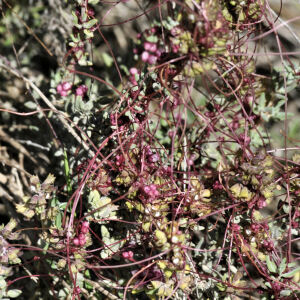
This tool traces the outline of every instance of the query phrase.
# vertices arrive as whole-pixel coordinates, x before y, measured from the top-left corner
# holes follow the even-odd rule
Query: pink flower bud
[[[139,73],[137,68],[133,68],[135,67],[132,68],[131,67],[129,71],[131,75],[134,75]]]
[[[89,222],[88,221],[84,221],[83,223],[82,221],[82,227],[84,227],[88,228],[89,226]]]
[[[150,155],[154,154],[153,153],[151,149],[150,146],[146,146],[145,148],[146,154],[150,156]]]
[[[267,205],[267,204],[264,198],[260,198],[257,202],[257,206],[260,210],[261,209]]]
[[[159,196],[159,191],[157,191],[157,186],[154,184],[150,184],[152,185],[146,186],[143,188],[145,194],[151,198],[155,198],[155,197]]]
[[[85,238],[85,234],[84,233],[80,233],[78,237],[79,239],[80,240],[86,239]]]
[[[94,9],[90,8],[89,8],[87,12],[88,16],[92,17],[96,14],[95,13]]]
[[[123,252],[122,255],[124,259],[132,259],[133,257],[133,252],[131,251],[127,251],[129,252]]]
[[[157,50],[157,45],[155,43],[151,43],[150,46],[150,47],[149,51],[152,52],[156,52]]]
[[[170,130],[168,133],[169,137],[172,138],[175,136],[175,131]]]
[[[150,187],[151,191],[156,191],[157,189],[155,184],[151,184]]]
[[[195,163],[194,162],[193,159],[188,159],[187,162],[188,165],[191,166]]]
[[[223,188],[222,184],[218,181],[216,181],[213,185],[213,189],[216,190],[221,189],[219,190],[223,189]]]
[[[121,166],[125,161],[125,159],[123,155],[116,155],[116,164],[117,166]]]
[[[292,228],[298,228],[299,227],[299,223],[295,221],[293,221],[291,222]]]
[[[84,246],[86,242],[86,238],[84,237],[83,239],[79,239],[79,242],[80,246]]]
[[[113,113],[110,115],[110,119],[111,125],[116,126],[117,124],[117,117],[115,113]]]
[[[179,45],[172,45],[172,50],[175,54],[176,53],[179,51],[180,47]]]
[[[269,230],[269,227],[267,223],[263,223],[262,225],[265,230]]]
[[[157,60],[157,57],[154,55],[150,55],[148,59],[148,63],[151,64],[155,64]]]
[[[75,246],[79,246],[80,244],[80,243],[78,238],[74,238],[73,241],[73,243]]]
[[[179,34],[180,33],[180,29],[177,27],[173,27],[170,31],[171,35],[175,36]]]
[[[63,97],[67,96],[68,92],[72,87],[72,84],[68,82],[64,82],[60,84],[59,84],[56,89],[58,93],[59,94]]]
[[[137,85],[137,80],[136,82],[135,76],[130,76],[130,81],[133,85]]]
[[[68,91],[72,88],[72,84],[68,82],[63,82],[62,85],[63,90]]]
[[[233,223],[232,226],[232,230],[235,231],[239,231],[240,229],[240,225]]]
[[[146,194],[150,193],[151,190],[150,186],[145,186],[143,189]]]
[[[159,159],[159,155],[155,153],[155,154],[150,155],[148,159],[149,159],[149,162],[154,163],[158,161]]]
[[[146,51],[150,51],[151,47],[151,43],[149,42],[145,42],[144,44],[144,48]]]
[[[81,288],[78,286],[77,285],[74,289],[74,293],[77,295],[79,295],[81,292]]]
[[[81,231],[82,234],[86,234],[89,230],[89,228],[87,227],[83,227],[82,226]]]
[[[76,96],[81,96],[81,97],[85,95],[87,93],[88,89],[85,85],[83,85],[79,86],[76,90]]]
[[[162,53],[162,50],[159,49],[155,51],[155,53],[156,57],[160,57]]]
[[[147,62],[149,57],[149,53],[146,51],[144,51],[141,56],[141,58],[143,62]]]
[[[59,84],[56,89],[58,93],[61,93],[62,89],[63,91],[62,84]]]

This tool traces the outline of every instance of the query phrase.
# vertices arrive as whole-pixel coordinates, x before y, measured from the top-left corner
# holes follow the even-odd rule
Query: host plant
[[[30,180],[31,191],[15,207],[20,222],[13,219],[0,230],[1,260],[0,294],[3,299],[13,297],[26,298],[28,293],[24,285],[25,279],[36,287],[35,299],[251,299],[298,299],[300,295],[300,269],[298,265],[300,201],[300,156],[296,150],[292,156],[287,146],[287,131],[283,158],[272,151],[272,138],[268,134],[268,127],[273,122],[287,119],[288,92],[292,91],[299,81],[299,66],[287,56],[277,33],[277,23],[266,0],[229,1],[225,0],[140,1],[139,6],[145,10],[133,18],[109,24],[105,21],[115,8],[131,6],[133,0],[109,2],[94,0],[69,1],[64,8],[72,10],[73,28],[66,43],[67,51],[59,67],[52,73],[48,91],[44,94],[33,82],[29,83],[17,66],[7,65],[3,56],[0,57],[1,66],[26,82],[35,99],[45,97],[43,105],[34,107],[40,112],[44,109],[44,117],[64,126],[57,134],[59,142],[53,157],[61,157],[61,173],[49,169],[44,181],[33,175]],[[130,59],[114,56],[114,49],[106,38],[104,29],[136,21],[144,15],[148,15],[148,27],[137,34],[127,55]],[[257,72],[257,57],[263,55],[261,41],[270,35],[276,35],[280,63],[265,76]],[[105,41],[108,51],[102,58],[107,71],[100,76],[93,72],[93,47],[99,37]]]

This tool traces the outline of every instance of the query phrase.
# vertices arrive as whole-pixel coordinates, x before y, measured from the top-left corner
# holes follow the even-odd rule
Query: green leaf
[[[291,295],[292,291],[290,290],[284,290],[280,291],[280,296],[284,297],[289,296]]]
[[[6,282],[3,276],[1,276],[0,279],[0,289],[4,289],[6,286]]]
[[[104,63],[107,67],[111,67],[113,63],[113,58],[105,52],[104,53],[103,51],[102,56]]]
[[[286,278],[290,278],[294,276],[296,273],[300,271],[300,267],[296,268],[293,270],[282,275],[280,276]]]
[[[7,292],[7,296],[11,298],[15,298],[21,295],[22,291],[17,289],[12,289],[14,290],[10,290]]]
[[[75,37],[72,33],[70,36],[71,38],[74,43],[78,43],[80,40],[80,38]]]
[[[271,284],[268,282],[266,282],[265,285],[266,287],[271,288]]]
[[[68,158],[66,150],[64,150],[64,169],[66,178],[67,186],[67,190],[69,194],[72,192],[71,180],[70,175],[70,170],[69,165]]]
[[[297,263],[296,262],[292,262],[287,265],[289,266],[287,267],[292,268],[297,266]]]
[[[98,21],[97,19],[91,19],[91,20],[83,24],[83,26],[85,29],[89,29],[93,27]]]
[[[55,226],[59,229],[61,229],[62,221],[62,214],[59,212],[56,217],[55,224]]]
[[[109,239],[110,238],[110,234],[106,227],[103,225],[101,227],[101,233],[103,240],[104,238]]]
[[[154,289],[157,289],[159,288],[164,284],[160,281],[151,281],[152,286],[153,284]]]
[[[283,272],[286,268],[286,258],[283,258],[279,266],[278,271],[279,269],[279,274],[282,274]]]
[[[277,273],[277,267],[274,261],[271,261],[269,256],[267,256],[266,259],[267,266],[269,271],[272,273]]]
[[[93,32],[87,29],[84,29],[84,34],[85,34],[87,38],[93,38],[94,36]],[[84,61],[85,64],[82,65],[87,65],[89,62],[85,60],[81,60]]]
[[[149,36],[145,38],[147,39],[146,40],[149,42],[153,43],[157,43],[158,41],[158,37],[156,36]]]
[[[88,198],[88,202],[94,204],[94,205],[98,203],[100,199],[100,195],[98,191],[96,190],[92,190],[89,194]],[[97,208],[98,208],[98,204],[97,206],[94,207]]]
[[[78,24],[78,18],[75,12],[73,11],[72,10],[72,14],[74,18],[73,23],[74,21],[74,25]]]
[[[25,107],[29,109],[34,110],[37,108],[36,103],[32,101],[27,101],[24,105]]]

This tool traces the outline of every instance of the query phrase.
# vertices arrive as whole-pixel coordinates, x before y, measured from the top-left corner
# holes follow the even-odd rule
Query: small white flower
[[[155,213],[154,216],[156,217],[160,217],[160,215],[161,215],[159,211]]]
[[[173,236],[171,240],[173,244],[174,243],[178,243],[178,241],[179,241],[177,236]]]

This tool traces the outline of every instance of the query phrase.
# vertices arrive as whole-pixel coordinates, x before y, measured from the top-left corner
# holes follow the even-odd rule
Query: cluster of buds
[[[257,202],[256,205],[258,208],[258,209],[262,209],[262,208],[266,207],[267,203],[266,204],[266,199],[264,197],[260,197]]]
[[[252,223],[250,227],[252,232],[255,234],[257,234],[259,231],[261,227],[260,224],[254,223]]]
[[[259,210],[260,209],[261,209],[267,206],[267,204],[266,200],[264,196],[255,196],[250,202],[249,200],[248,206],[250,209],[254,207]]]
[[[157,189],[157,186],[154,184],[149,184],[151,185],[147,185],[143,187],[143,192],[150,198],[154,198],[158,197],[160,193],[159,192]]]
[[[76,96],[83,97],[85,96],[88,90],[87,86],[85,85],[80,85],[80,86],[76,88]]]
[[[157,60],[161,57],[162,51],[159,46],[157,41],[159,40],[158,31],[156,27],[153,27],[148,30],[144,32],[143,37],[145,40],[142,45],[143,46],[139,49],[134,49],[134,53],[137,54],[139,53],[142,61],[152,65],[156,64]],[[138,34],[136,39],[140,40],[142,38],[142,34]],[[155,41],[149,40],[149,37],[154,37],[155,35]]]
[[[154,64],[158,61],[156,60],[161,56],[161,52],[162,51],[158,50],[157,45],[156,43],[145,42],[143,46],[144,46],[144,50],[141,55],[141,58],[143,62],[146,62],[153,65]]]
[[[56,88],[57,93],[62,97],[67,97],[72,88],[72,84],[69,82],[63,82],[59,84],[58,84]],[[76,96],[83,97],[85,96],[88,90],[87,86],[85,85],[81,85],[77,87],[75,92]]]
[[[120,168],[123,169],[122,166],[124,165],[125,161],[125,159],[123,155],[122,154],[120,155],[116,155],[115,165],[116,163],[116,165],[119,169],[120,171]]]
[[[283,287],[280,283],[280,282],[273,281],[271,284],[272,290],[278,293],[279,292],[281,291]]]
[[[132,251],[126,251],[122,253],[122,257],[125,259],[129,259],[127,260],[134,262],[135,260],[133,258],[134,255]]]
[[[255,234],[256,234],[261,230],[265,230],[265,231],[269,230],[269,227],[267,223],[252,223],[250,226],[251,231]]]
[[[81,226],[79,235],[73,239],[73,244],[76,246],[83,246],[85,245],[87,240],[86,237],[87,232],[88,234],[89,228],[89,222],[85,221],[84,221]]]
[[[159,161],[160,158],[158,154],[153,152],[149,147],[146,151],[146,155],[147,161],[151,164],[156,162]]]
[[[223,188],[223,186],[218,180],[214,182],[216,183],[213,184],[213,189],[216,190],[222,190]]]
[[[68,82],[63,82],[59,84],[56,89],[58,94],[63,97],[66,97],[71,89],[72,88],[72,84]]]
[[[265,247],[267,251],[270,252],[274,250],[274,243],[270,240],[264,240],[263,243],[264,249]]]

